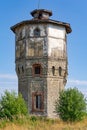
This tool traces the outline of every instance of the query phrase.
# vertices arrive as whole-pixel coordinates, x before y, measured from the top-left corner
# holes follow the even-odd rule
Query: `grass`
[[[0,130],[87,130],[87,118],[80,122],[71,123],[67,123],[63,122],[60,120],[59,119],[53,120],[40,117],[37,117],[39,118],[32,116],[34,117],[21,117],[18,119],[14,119],[11,121],[4,119],[6,120],[0,120]]]

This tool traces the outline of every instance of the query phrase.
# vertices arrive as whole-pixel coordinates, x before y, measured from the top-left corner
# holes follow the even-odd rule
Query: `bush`
[[[30,120],[33,122],[37,121],[37,117],[35,116],[31,116]]]
[[[59,99],[56,101],[56,111],[60,118],[64,121],[72,121],[70,122],[82,120],[84,116],[86,113],[86,101],[83,94],[79,91],[78,90],[77,88],[71,88],[61,92],[60,93]]]
[[[27,110],[27,109],[24,99],[23,99],[21,94],[20,94],[17,96],[15,92],[11,92],[11,93],[7,91],[5,91],[4,96],[1,97],[0,104],[0,118],[6,118],[13,119],[14,116],[17,116],[15,117],[22,115],[26,115],[28,111]]]

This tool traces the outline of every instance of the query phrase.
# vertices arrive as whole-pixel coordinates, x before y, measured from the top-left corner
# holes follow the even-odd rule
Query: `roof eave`
[[[62,26],[64,26],[66,28],[66,32],[69,33],[73,32],[72,31],[72,30],[69,23],[62,22],[49,19],[47,20],[43,19],[45,20],[37,20],[39,19],[33,20],[34,19],[30,20],[23,21],[19,23],[18,23],[10,28],[15,34],[15,29],[20,26],[23,25],[35,23],[35,24],[40,23],[49,23],[56,24]]]

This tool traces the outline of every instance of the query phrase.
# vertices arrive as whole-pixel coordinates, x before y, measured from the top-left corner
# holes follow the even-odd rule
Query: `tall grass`
[[[62,122],[62,121],[58,119],[54,120],[41,117],[36,117],[32,116],[34,117],[21,117],[17,119],[14,118],[12,121],[6,120],[8,119],[2,120],[0,120],[0,130],[87,130],[87,118],[80,122],[69,123],[68,121],[68,123]]]

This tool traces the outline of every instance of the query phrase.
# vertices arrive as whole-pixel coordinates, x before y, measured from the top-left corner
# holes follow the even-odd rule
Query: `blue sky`
[[[87,57],[86,59],[87,53],[87,0],[50,0],[41,0],[40,3],[40,8],[51,10],[52,10],[53,14],[54,15],[50,18],[56,20],[70,23],[72,29],[72,33],[68,35],[68,61],[68,81],[66,87],[66,88],[71,87],[76,87],[84,93],[86,94],[87,92]],[[15,72],[15,36],[11,30],[10,29],[11,26],[15,25],[15,24],[24,20],[28,20],[32,18],[30,14],[31,11],[37,8],[38,8],[38,1],[40,0],[6,0],[8,1],[1,0],[0,7],[0,93],[2,93],[5,89],[9,90],[13,90],[17,91],[18,88],[16,87],[18,86],[16,73]]]

